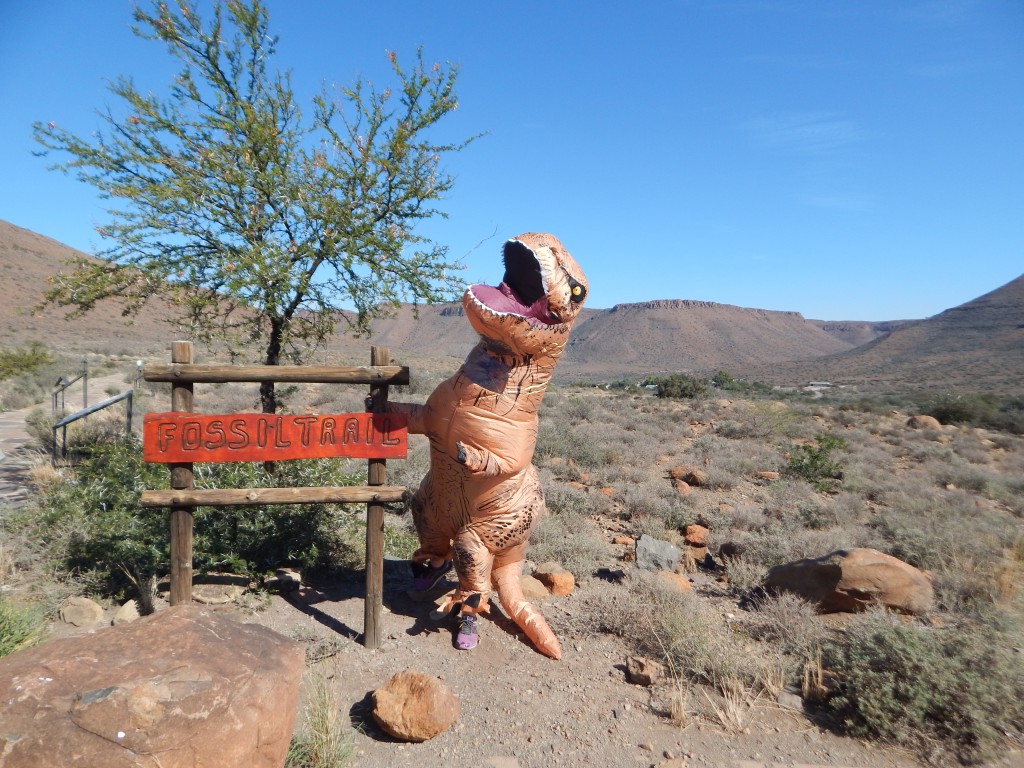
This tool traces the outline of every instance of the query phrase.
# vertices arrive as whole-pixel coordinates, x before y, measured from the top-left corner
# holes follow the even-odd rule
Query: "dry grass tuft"
[[[355,754],[355,745],[352,733],[344,728],[340,716],[340,702],[334,686],[334,675],[319,666],[308,670],[308,700],[304,714],[305,720],[300,732],[293,737],[286,762],[286,768],[342,768],[350,763]]]

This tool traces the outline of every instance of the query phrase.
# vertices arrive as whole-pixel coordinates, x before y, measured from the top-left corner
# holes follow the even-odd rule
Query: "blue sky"
[[[431,224],[429,233],[467,263],[466,282],[500,280],[499,243],[525,230],[558,234],[589,275],[592,308],[655,299],[682,298],[801,313],[810,318],[874,320],[927,317],[988,292],[1024,273],[1024,2],[933,0],[834,2],[823,0],[686,0],[631,3],[451,0],[443,3],[269,0],[272,30],[280,37],[276,67],[289,70],[302,103],[325,83],[349,84],[359,76],[386,83],[388,49],[410,57],[421,43],[427,58],[458,63],[460,108],[437,135],[452,140],[482,131],[488,134],[447,163],[459,181],[443,206],[451,218]],[[52,121],[85,135],[101,125],[93,110],[115,104],[106,82],[130,74],[139,86],[161,92],[174,74],[174,63],[161,46],[132,36],[130,0],[20,2],[0,0],[0,218],[90,252],[101,244],[93,229],[105,221],[105,208],[91,188],[33,156],[32,121]]]

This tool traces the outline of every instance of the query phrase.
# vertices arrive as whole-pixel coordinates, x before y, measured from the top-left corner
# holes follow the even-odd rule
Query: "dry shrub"
[[[703,716],[732,733],[742,732],[755,717],[757,706],[763,694],[775,697],[796,668],[796,664],[771,647],[767,648],[747,636],[738,625],[739,621],[730,615],[722,616],[704,601],[695,598],[686,606],[686,610],[663,614],[654,632],[663,658],[675,677],[699,687]]]
[[[801,415],[785,404],[779,402],[759,401],[746,401],[738,404],[732,417],[726,418],[717,424],[716,432],[725,437],[736,439],[774,440],[780,437],[794,437],[801,433]]]
[[[740,678],[728,678],[718,682],[712,691],[702,688],[700,691],[706,707],[705,716],[711,718],[729,733],[739,734],[744,732],[753,719],[755,707],[759,698],[759,691],[747,685]]]
[[[938,760],[951,757],[967,764],[980,761],[1005,742],[1004,736],[1024,730],[1024,670],[1014,649],[1016,628],[1005,627],[998,621],[937,630],[908,623],[877,610],[854,618],[843,637],[825,645],[824,664],[838,675],[840,684],[829,702],[843,728],[854,735],[869,736],[918,749],[924,756]]]
[[[651,486],[628,486],[623,493],[623,505],[630,519],[638,521],[648,518],[653,518],[662,522],[666,519],[669,505]]]
[[[33,487],[41,492],[45,493],[55,485],[66,480],[68,469],[53,466],[49,458],[39,454],[32,462],[28,470],[28,475]]]
[[[637,652],[655,656],[661,656],[661,648],[652,633],[652,626],[658,626],[661,615],[688,610],[692,601],[696,599],[692,594],[668,588],[648,575],[634,572],[623,584],[623,590],[601,590],[591,593],[580,593],[579,603],[580,609],[576,611],[573,630],[585,636],[600,633],[610,634],[621,638]],[[564,624],[571,623],[566,619],[556,614],[553,623]]]
[[[763,527],[766,521],[762,505],[743,502],[730,503],[728,511],[717,510],[708,516],[713,528],[717,530],[730,530],[740,532],[753,530]]]
[[[745,595],[762,584],[769,569],[766,565],[745,555],[726,559],[726,571],[730,592],[737,596]]]
[[[608,544],[594,528],[589,519],[590,507],[588,493],[571,487],[556,485],[548,489],[546,501],[549,514],[542,518],[531,538],[530,549],[530,558],[537,562],[555,561],[579,578],[592,574],[609,555]]]
[[[956,585],[964,583],[963,574],[993,574],[1000,561],[1003,548],[1012,547],[1017,533],[1006,513],[987,504],[979,504],[976,495],[963,490],[949,491],[928,486],[914,485],[908,482],[901,491],[886,495],[886,508],[876,516],[872,526],[879,539],[873,546],[920,568],[930,570],[936,575],[942,597],[951,605],[971,606],[977,596],[976,588],[960,591]]]
[[[755,637],[769,643],[783,653],[797,657],[802,663],[815,658],[829,635],[829,631],[818,615],[814,604],[790,593],[783,592],[777,595],[766,595],[753,602],[754,609],[752,630]]]

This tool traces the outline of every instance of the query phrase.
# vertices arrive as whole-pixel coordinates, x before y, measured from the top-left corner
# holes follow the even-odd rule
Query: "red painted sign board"
[[[335,457],[376,459],[405,458],[407,449],[407,417],[403,414],[377,414],[365,413],[322,415],[316,414],[283,415],[254,413],[232,414],[203,414],[168,412],[146,414],[143,424],[143,455],[145,461],[155,463],[266,461],[308,458],[331,458]]]

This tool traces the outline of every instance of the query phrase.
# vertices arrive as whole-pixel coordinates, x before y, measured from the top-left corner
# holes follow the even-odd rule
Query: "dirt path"
[[[25,503],[29,497],[30,489],[28,478],[31,467],[47,460],[46,455],[33,445],[33,441],[26,428],[26,420],[35,409],[41,408],[49,412],[51,405],[47,402],[12,411],[0,412],[0,508],[7,506],[19,506]],[[90,399],[90,404],[96,404],[109,396],[104,392],[109,386],[122,391],[127,387],[124,372],[98,377],[91,377],[89,381],[90,393],[94,393]],[[74,394],[66,402],[68,413],[74,412],[81,405],[80,394]]]

